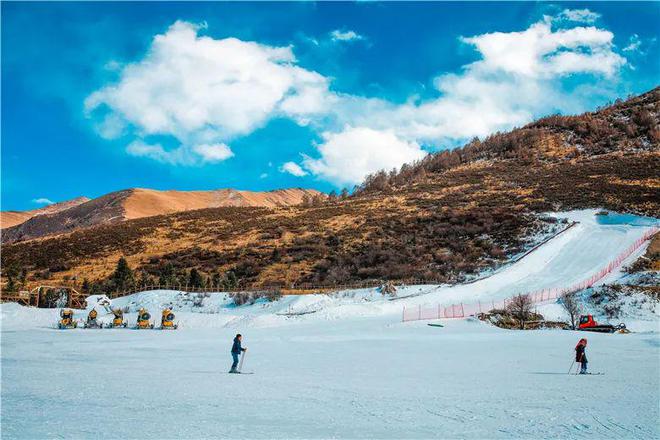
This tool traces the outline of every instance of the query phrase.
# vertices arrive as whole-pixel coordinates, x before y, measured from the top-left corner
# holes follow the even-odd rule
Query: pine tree
[[[19,279],[20,288],[23,289],[25,288],[27,279],[27,271],[24,267],[20,270]]]
[[[3,290],[6,292],[11,293],[16,292],[18,287],[16,281],[16,277],[18,276],[19,272],[17,268],[14,264],[9,264],[4,271],[4,274],[7,278],[7,283]]]
[[[275,247],[272,252],[271,255],[271,261],[276,263],[280,261],[282,256],[281,251],[278,247]]]
[[[131,270],[125,257],[121,257],[118,262],[114,273],[111,278],[114,283],[115,287],[120,291],[125,290],[133,286],[134,279],[132,270]]]
[[[211,283],[212,283],[213,288],[219,288],[222,280],[222,278],[220,274],[216,272],[216,273],[213,274]]]
[[[7,275],[7,283],[4,289],[5,292],[9,293],[13,293],[17,291],[17,286],[13,276],[11,276]]]
[[[228,271],[226,275],[225,286],[228,289],[232,289],[236,288],[238,284],[238,280],[235,273],[232,271]]]
[[[171,263],[167,263],[165,266],[161,267],[160,272],[159,281],[159,285],[164,286],[173,286],[176,282],[176,278],[174,272],[174,268]]]
[[[194,288],[199,288],[204,287],[204,280],[200,273],[195,268],[191,268],[188,280],[188,286]]]

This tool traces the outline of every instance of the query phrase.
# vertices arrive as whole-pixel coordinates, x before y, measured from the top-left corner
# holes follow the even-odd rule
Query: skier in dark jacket
[[[578,343],[575,348],[576,354],[576,362],[579,362],[581,365],[580,374],[587,374],[587,365],[588,361],[587,360],[586,353],[587,339],[583,337]]]
[[[241,346],[242,336],[241,334],[237,334],[233,341],[233,345],[231,351],[233,362],[229,373],[238,373],[237,368],[239,361],[239,356],[248,349]]]

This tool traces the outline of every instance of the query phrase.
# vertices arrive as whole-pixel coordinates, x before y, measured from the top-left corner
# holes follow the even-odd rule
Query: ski
[[[436,327],[444,327],[444,325],[431,323],[426,324],[429,326]]]

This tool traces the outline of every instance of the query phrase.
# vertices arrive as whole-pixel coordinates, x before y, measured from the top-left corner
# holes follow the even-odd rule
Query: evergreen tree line
[[[220,290],[231,290],[239,287],[239,281],[234,271],[228,271],[224,273],[216,272],[209,274],[201,272],[195,268],[187,269],[176,269],[173,264],[169,263],[160,266],[155,274],[141,270],[135,271],[131,269],[126,259],[121,256],[114,271],[106,280],[90,281],[84,278],[81,289],[83,293],[92,294],[109,294],[115,292],[121,292],[133,290],[146,286],[162,286],[191,289],[200,288],[216,288]]]
[[[25,268],[19,269],[15,264],[11,264],[3,270],[3,276],[7,278],[7,282],[2,290],[7,293],[15,293],[21,290],[25,290],[27,277],[27,271]]]

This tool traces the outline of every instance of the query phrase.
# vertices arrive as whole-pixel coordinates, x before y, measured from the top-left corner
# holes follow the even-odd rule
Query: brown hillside
[[[271,208],[291,206],[302,203],[304,195],[313,197],[321,193],[314,190],[308,190],[295,188],[264,192],[243,191],[228,189],[209,191],[159,191],[147,189],[134,189],[124,203],[124,218],[132,219],[192,210],[219,207],[264,207]]]
[[[310,197],[320,196],[319,191],[300,189],[287,189],[265,192],[240,191],[229,189],[209,191],[160,191],[145,189],[129,189],[108,194],[93,200],[88,200],[62,209],[42,212],[39,216],[33,216],[22,223],[4,230],[2,240],[7,243],[43,237],[72,231],[77,229],[106,224],[113,224],[127,220],[212,207],[235,206],[245,207],[256,206],[272,208],[300,204],[305,196]]]
[[[27,270],[28,283],[50,278],[55,281],[90,279],[86,290],[105,293],[120,288],[110,277],[119,257],[124,255],[136,273],[130,284],[157,283],[189,283],[192,268],[201,273],[203,282],[226,287],[288,285],[306,282],[327,285],[365,280],[421,278],[427,280],[453,282],[498,264],[531,245],[530,237],[553,224],[539,214],[545,211],[584,208],[599,208],[657,216],[660,211],[660,188],[657,171],[660,167],[659,137],[660,91],[656,89],[646,94],[582,116],[546,118],[528,126],[471,143],[460,149],[434,154],[416,164],[406,165],[396,172],[382,172],[369,177],[354,196],[344,199],[329,198],[309,206],[279,207],[219,207],[141,218],[84,229],[60,236],[3,245],[2,265]]]
[[[74,199],[49,205],[38,209],[27,211],[4,211],[0,212],[0,227],[2,229],[17,225],[37,215],[50,214],[62,211],[86,202],[90,200],[88,197],[79,197]]]

